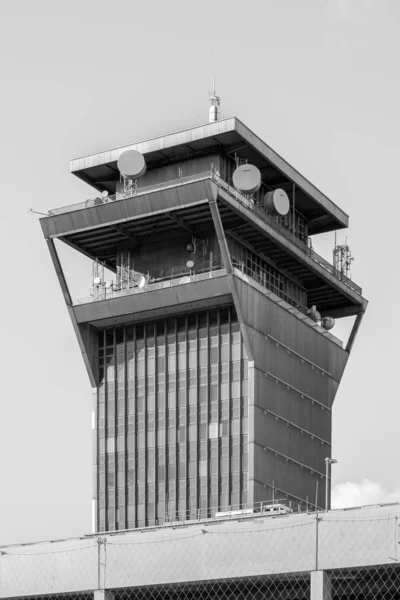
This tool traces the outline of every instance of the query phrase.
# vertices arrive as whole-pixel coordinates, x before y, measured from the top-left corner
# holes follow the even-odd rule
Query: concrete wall
[[[397,532],[400,504],[369,508],[306,515],[302,514],[289,516],[245,518],[240,521],[211,522],[150,530],[139,530],[129,533],[45,543],[0,548],[0,598],[94,590],[103,587],[112,588],[243,577],[356,567],[393,564],[399,550]]]

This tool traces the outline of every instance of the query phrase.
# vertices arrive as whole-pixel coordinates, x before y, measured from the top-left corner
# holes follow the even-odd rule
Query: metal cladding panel
[[[41,218],[41,224],[45,237],[60,236],[77,231],[100,227],[108,224],[121,222],[152,214],[156,212],[172,210],[184,206],[214,198],[216,194],[216,187],[209,179],[185,184],[180,184],[173,188],[141,195],[126,199],[107,203],[63,214]]]
[[[0,598],[6,598],[24,596],[43,596],[49,594],[68,593],[98,589],[98,545],[96,539],[72,539],[66,541],[51,543],[51,542],[3,548],[6,552],[1,551],[0,570]]]
[[[90,322],[94,324],[99,320],[110,319],[125,315],[147,312],[162,308],[167,313],[169,307],[216,297],[230,294],[226,275],[201,281],[178,285],[169,288],[165,288],[138,293],[123,297],[75,306],[73,308],[78,323]]]
[[[255,440],[264,447],[268,447],[273,448],[276,452],[289,457],[297,457],[301,458],[302,462],[307,465],[312,469],[319,471],[324,468],[324,461],[326,454],[326,448],[330,449],[328,444],[321,445],[321,439],[302,430],[296,426],[288,424],[285,420],[277,418],[268,413],[266,415],[263,410],[257,409],[255,416]]]
[[[331,441],[331,411],[324,409],[321,405],[314,403],[309,399],[300,393],[297,393],[293,390],[285,385],[278,383],[270,377],[266,378],[262,372],[256,370],[255,379],[255,387],[257,390],[257,404],[261,411],[268,411],[281,418],[296,425],[301,430],[313,433],[330,444]]]
[[[254,399],[255,410],[254,417],[254,460],[252,468],[255,501],[271,498],[272,487],[282,491],[294,500],[299,499],[314,504],[317,486],[320,506],[323,506],[325,483],[325,458],[331,455],[331,409],[348,356],[340,346],[282,306],[252,286],[236,278],[239,301],[255,362]],[[262,485],[257,493],[257,481]]]
[[[336,381],[340,382],[349,354],[325,335],[316,330],[316,328],[306,323],[254,287],[236,277],[236,284],[245,320],[249,326],[265,336],[269,335],[306,359],[330,373]]]
[[[286,522],[282,527],[282,521],[267,519],[259,519],[254,522],[249,521],[196,526],[184,530],[168,528],[155,533],[147,532],[145,542],[142,534],[126,534],[121,542],[119,537],[114,536],[107,545],[107,587],[112,588],[134,586],[142,586],[193,581],[206,581],[310,570],[315,567],[314,547],[315,543],[315,529],[305,516],[291,526]]]
[[[261,446],[255,445],[254,453],[255,471],[254,479],[262,484],[267,484],[268,488],[262,488],[262,497],[255,497],[254,502],[265,500],[271,497],[271,488],[273,484],[276,491],[274,497],[282,497],[280,490],[285,491],[290,499],[290,497],[302,499],[303,507],[306,503],[308,497],[308,504],[314,504],[316,495],[316,484],[318,480],[318,490],[319,506],[324,506],[325,479],[315,472],[312,474],[311,470],[305,469],[301,469],[295,462],[288,461],[283,457],[264,450]]]

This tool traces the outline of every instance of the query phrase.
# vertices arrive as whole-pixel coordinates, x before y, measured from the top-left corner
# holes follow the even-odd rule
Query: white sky
[[[334,405],[333,454],[340,462],[333,467],[334,497],[338,504],[400,500],[398,351],[399,325],[397,303],[400,293],[398,260],[399,188],[396,180],[400,143],[399,106],[400,4],[395,0],[266,0],[241,2],[220,0],[149,2],[86,0],[62,2],[16,0],[0,2],[0,74],[1,78],[0,159],[2,174],[2,226],[1,361],[2,383],[0,425],[0,544],[83,534],[91,529],[91,389],[37,218],[26,215],[30,207],[40,211],[84,200],[92,194],[90,188],[69,174],[69,159],[208,121],[208,93],[215,72],[224,117],[237,116],[350,215],[349,243],[355,256],[352,278],[363,287],[370,304]],[[333,235],[316,246],[330,259]],[[90,281],[83,270],[81,277],[88,296]],[[71,254],[65,253],[70,271],[74,266]]]

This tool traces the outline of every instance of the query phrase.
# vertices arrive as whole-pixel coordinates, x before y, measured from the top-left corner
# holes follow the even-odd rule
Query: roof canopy
[[[73,160],[69,163],[71,172],[98,190],[114,192],[119,176],[117,161],[121,153],[128,149],[138,150],[145,156],[147,168],[151,169],[176,162],[214,153],[219,153],[233,157],[236,155],[259,168],[264,182],[272,187],[280,186],[287,190],[295,183],[296,189],[296,207],[309,221],[309,235],[348,227],[348,216],[344,212],[250,130],[238,118],[230,118],[190,129]]]

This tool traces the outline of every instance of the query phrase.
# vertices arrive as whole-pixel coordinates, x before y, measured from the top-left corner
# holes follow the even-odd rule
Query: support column
[[[114,596],[114,593],[108,590],[104,589],[106,585],[106,565],[107,543],[107,537],[100,537],[97,539],[98,545],[98,589],[94,591],[94,600],[113,600]]]
[[[106,590],[95,590],[94,593],[94,600],[113,600],[114,598],[114,594],[112,591]]]
[[[311,571],[311,583],[310,600],[332,600],[332,593],[331,576],[329,572],[325,571]]]

